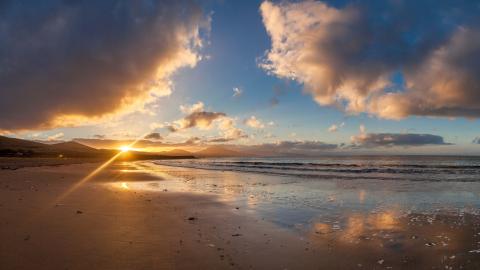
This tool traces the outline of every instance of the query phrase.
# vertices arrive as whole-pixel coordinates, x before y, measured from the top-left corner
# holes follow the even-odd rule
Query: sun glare
[[[122,146],[119,148],[121,151],[122,152],[127,152],[131,150],[131,147],[129,146]]]

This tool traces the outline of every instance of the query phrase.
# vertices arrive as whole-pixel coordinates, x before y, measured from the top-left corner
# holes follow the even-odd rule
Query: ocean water
[[[345,220],[353,213],[370,213],[393,212],[399,217],[414,213],[425,215],[436,215],[443,214],[461,216],[466,213],[480,216],[480,157],[400,156],[357,156],[353,157],[289,158],[239,158],[162,160],[141,162],[138,169],[162,177],[163,181],[138,183],[135,186],[155,190],[167,189],[172,191],[201,193],[215,195],[221,200],[285,227],[310,226],[317,220]]]
[[[377,265],[387,256],[406,256],[418,261],[429,257],[431,261],[425,266],[416,269],[432,269],[431,265],[441,264],[441,269],[453,262],[452,258],[464,258],[456,261],[462,264],[466,261],[476,261],[480,248],[480,157],[381,156],[356,156],[349,157],[293,158],[234,158],[144,161],[125,164],[117,181],[111,184],[120,189],[145,190],[156,192],[175,192],[208,195],[224,203],[232,212],[242,215],[252,215],[258,220],[264,220],[281,230],[297,235],[313,246],[347,247],[357,250],[367,250],[373,254],[372,264]],[[403,265],[405,257],[397,260]]]
[[[362,179],[421,181],[433,181],[442,182],[446,181],[465,182],[474,182],[480,180],[480,157],[434,156],[356,156],[354,157],[330,157],[308,158],[235,158],[213,159],[177,160],[156,161],[157,164],[190,168],[214,170],[247,172],[317,179],[354,180]]]

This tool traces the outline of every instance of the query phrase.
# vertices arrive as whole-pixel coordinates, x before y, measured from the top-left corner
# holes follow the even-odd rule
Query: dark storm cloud
[[[140,106],[153,97],[169,94],[168,76],[180,67],[195,65],[198,59],[194,49],[200,45],[198,33],[206,21],[199,6],[193,1],[186,0],[142,1],[113,0],[97,1],[64,1],[47,0],[43,1],[2,1],[0,9],[0,130],[47,128],[72,124]]]
[[[272,48],[267,53],[261,66],[271,73],[279,77],[293,79],[301,83],[319,104],[339,106],[352,113],[366,112],[383,118],[398,119],[412,115],[480,117],[480,20],[478,16],[480,7],[477,1],[380,1],[353,1],[333,6],[325,1],[298,1],[274,3],[267,1],[260,6],[263,21],[272,41]],[[393,75],[401,75],[402,80],[392,80]]]
[[[437,135],[425,134],[406,134],[384,133],[367,133],[361,134],[352,137],[352,141],[353,147],[385,147],[402,146],[406,147],[411,146],[440,145],[450,145],[450,143],[445,143],[443,137]]]

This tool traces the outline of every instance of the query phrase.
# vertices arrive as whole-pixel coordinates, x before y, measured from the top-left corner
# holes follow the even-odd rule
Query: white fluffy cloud
[[[330,132],[337,132],[340,128],[344,126],[346,124],[343,122],[337,125],[338,124],[332,124],[327,130]]]
[[[200,101],[196,103],[191,105],[181,105],[180,108],[181,112],[185,113],[186,114],[190,114],[196,112],[203,111],[204,109],[204,103]]]
[[[282,78],[292,79],[300,82],[319,104],[338,106],[351,113],[366,112],[383,118],[398,119],[412,115],[480,117],[480,40],[479,21],[474,19],[480,10],[480,6],[469,2],[446,2],[382,1],[355,2],[344,6],[333,7],[321,1],[277,2],[264,1],[260,8],[264,24],[271,39],[271,48],[260,65],[270,73]],[[398,73],[402,74],[406,85],[398,85],[391,77]]]
[[[256,118],[255,116],[252,116],[244,120],[245,125],[246,125],[252,128],[257,129],[261,129],[265,128],[265,125],[261,120]]]
[[[219,120],[225,117],[226,115],[225,113],[219,112],[195,111],[182,118],[178,120],[174,121],[173,125],[168,126],[168,129],[173,132],[186,129],[193,128],[197,128],[201,129],[206,130],[211,128],[215,120]]]
[[[175,132],[192,128],[197,128],[201,130],[209,130],[215,127],[219,130],[220,136],[209,140],[212,142],[226,142],[249,137],[244,131],[236,127],[236,119],[229,117],[226,113],[220,112],[214,112],[206,111],[205,108],[204,103],[200,101],[191,105],[184,105],[180,106],[180,109],[186,116],[171,123],[164,126],[171,132]]]

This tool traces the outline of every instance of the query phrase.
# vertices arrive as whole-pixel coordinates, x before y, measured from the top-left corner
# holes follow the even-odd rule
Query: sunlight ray
[[[140,136],[132,142],[130,144],[123,146],[122,147],[119,152],[98,167],[83,178],[79,181],[74,184],[68,189],[56,198],[53,204],[54,205],[66,198],[68,196],[76,190],[81,186],[90,180],[99,173],[111,164],[123,154],[131,150],[136,143],[146,136],[146,135],[150,133],[148,132]]]

